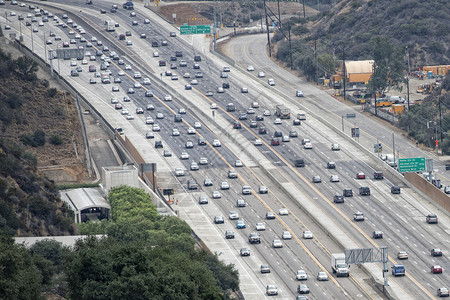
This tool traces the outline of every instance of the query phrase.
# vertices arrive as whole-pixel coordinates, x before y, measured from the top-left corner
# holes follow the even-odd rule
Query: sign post
[[[424,157],[420,157],[418,158],[409,158],[399,159],[399,172],[403,173],[406,172],[412,172],[425,171],[426,169],[426,161]]]

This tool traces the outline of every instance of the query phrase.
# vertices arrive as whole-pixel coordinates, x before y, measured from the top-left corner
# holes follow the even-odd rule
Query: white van
[[[300,111],[297,115],[297,119],[302,120],[306,120],[306,112],[302,111]]]

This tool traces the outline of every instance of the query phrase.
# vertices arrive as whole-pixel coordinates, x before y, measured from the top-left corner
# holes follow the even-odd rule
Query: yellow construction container
[[[392,113],[396,115],[398,115],[402,113],[403,113],[404,109],[404,105],[402,104],[392,104]]]

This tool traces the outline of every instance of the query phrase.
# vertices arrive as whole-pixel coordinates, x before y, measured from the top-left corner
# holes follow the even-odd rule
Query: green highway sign
[[[403,173],[404,172],[412,172],[425,171],[426,169],[425,158],[423,157],[419,157],[421,158],[411,158],[399,159],[399,172]]]
[[[198,34],[207,34],[211,33],[211,26],[209,25],[183,25],[181,26],[180,27],[180,33],[181,35]]]

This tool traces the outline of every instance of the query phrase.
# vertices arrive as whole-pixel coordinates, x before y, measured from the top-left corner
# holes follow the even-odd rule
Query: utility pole
[[[303,17],[306,18],[305,7],[305,0],[303,0]]]
[[[214,1],[213,11],[214,15],[213,17],[214,21],[213,32],[213,49],[215,52],[216,48],[216,21],[217,23],[216,18],[216,1]]]
[[[408,66],[407,83],[407,98],[408,104],[407,102],[408,110],[409,111],[410,109],[410,97],[409,84],[410,68],[410,62],[409,49],[410,48],[406,47],[407,53]]]
[[[396,162],[395,147],[395,143],[394,132],[392,132],[393,149],[394,165],[395,166],[396,166]]]
[[[44,31],[44,50],[45,60],[45,64],[47,61],[47,56],[46,43],[47,45],[46,40],[46,35]]]
[[[264,7],[265,15],[266,27],[268,43],[269,51],[269,57],[271,57],[271,52],[270,37],[268,24],[267,9],[266,4],[266,0],[264,0]]]
[[[317,85],[318,83],[318,66],[317,49],[316,45],[317,43],[317,39],[315,39],[314,42],[314,53],[316,66],[315,79]]]
[[[280,29],[282,24],[281,23],[280,8],[280,0],[277,1],[278,5],[278,19],[279,23],[278,26]]]
[[[373,81],[375,86],[374,87],[374,93],[375,109],[375,116],[377,116],[377,93],[376,80],[375,77]],[[376,66],[376,64],[374,60],[373,67],[373,72],[372,76],[375,76]]]
[[[346,73],[345,56],[345,49],[344,47],[342,51],[343,53],[343,96],[345,101],[346,99],[346,83],[345,85],[346,79]]]
[[[288,34],[289,46],[290,56],[290,60],[291,70],[293,70],[294,69],[292,55],[292,51],[291,38],[290,34],[291,30],[291,25],[289,25],[288,30]]]
[[[443,140],[442,123],[441,105],[441,101],[440,98],[438,98],[439,108],[439,118],[440,126],[439,124],[440,130],[440,134],[441,148],[442,146]],[[437,140],[437,137],[436,138]]]

